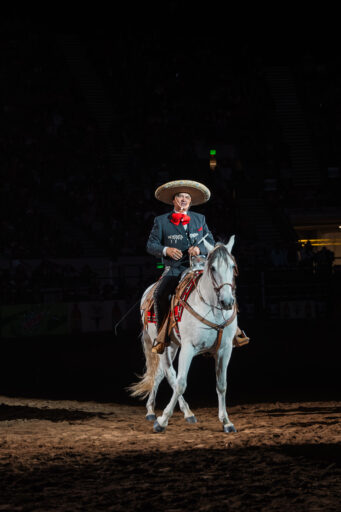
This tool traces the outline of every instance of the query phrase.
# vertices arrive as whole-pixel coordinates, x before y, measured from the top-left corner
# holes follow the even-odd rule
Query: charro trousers
[[[159,332],[162,326],[169,309],[171,297],[175,291],[180,279],[182,271],[186,268],[181,266],[174,269],[167,266],[154,291],[153,298],[154,296],[154,311],[156,315],[157,327],[157,332]]]

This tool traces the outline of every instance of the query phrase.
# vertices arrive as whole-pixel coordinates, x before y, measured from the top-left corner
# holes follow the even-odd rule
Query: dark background
[[[216,26],[217,13],[208,17],[205,28],[182,16],[178,2],[165,3],[162,19],[135,10],[133,20],[127,15],[130,5],[110,17],[91,10],[80,13],[12,11],[1,22],[2,63],[1,170],[1,305],[43,304],[47,286],[59,288],[61,302],[124,299],[126,309],[133,305],[146,287],[160,273],[153,258],[143,260],[137,281],[129,284],[121,274],[114,283],[96,275],[89,262],[92,257],[108,258],[115,262],[145,255],[145,243],[155,215],[168,210],[152,197],[157,186],[168,180],[186,178],[204,182],[212,192],[211,202],[196,209],[205,214],[216,239],[227,240],[232,233],[236,234],[235,254],[240,268],[239,288],[240,325],[252,339],[248,346],[234,350],[228,372],[230,403],[254,401],[336,399],[338,391],[340,263],[336,254],[333,262],[321,256],[321,245],[304,251],[299,240],[331,232],[340,222],[340,171],[340,165],[341,119],[341,74],[339,46],[332,31],[322,38],[318,34],[269,32],[264,39]],[[139,338],[138,309],[130,313],[128,325],[114,332],[2,338],[1,345],[0,378],[1,394],[129,402],[125,388],[142,370],[144,363]],[[212,358],[199,357],[192,363],[187,394],[195,405],[211,403],[215,400],[214,368]],[[311,301],[319,307],[296,318],[281,313],[280,301]],[[282,67],[295,90],[294,115],[287,80],[277,96],[268,72]],[[299,115],[298,122],[285,125],[278,105],[287,105],[288,116]],[[217,148],[217,169],[210,171],[208,149]],[[83,261],[81,271],[65,268],[64,259]],[[170,395],[166,383],[161,390],[163,401]],[[33,273],[28,270],[33,259],[37,264]],[[227,154],[220,158],[218,153],[228,146]]]

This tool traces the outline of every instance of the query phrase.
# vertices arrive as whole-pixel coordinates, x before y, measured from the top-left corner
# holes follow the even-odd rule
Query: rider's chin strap
[[[234,305],[234,310],[231,316],[225,323],[221,324],[216,324],[207,320],[193,309],[188,303],[184,301],[180,298],[180,302],[193,316],[206,325],[216,330],[217,334],[216,345],[215,350],[218,351],[221,343],[223,332],[226,327],[231,324],[236,317],[237,313],[237,307],[238,306]]]

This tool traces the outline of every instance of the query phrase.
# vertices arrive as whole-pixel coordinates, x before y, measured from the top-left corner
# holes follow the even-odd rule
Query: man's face
[[[190,194],[186,193],[179,193],[177,194],[176,194],[173,200],[173,203],[175,211],[186,211],[189,209],[191,202],[191,198]]]

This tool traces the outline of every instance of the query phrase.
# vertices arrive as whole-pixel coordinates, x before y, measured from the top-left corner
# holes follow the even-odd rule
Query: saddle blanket
[[[199,271],[189,272],[178,285],[176,289],[171,303],[173,310],[174,315],[174,319],[177,323],[181,321],[182,316],[184,308],[179,302],[179,298],[186,302],[201,276],[203,272],[202,270]],[[145,300],[142,308],[145,312],[145,323],[156,323],[156,316],[154,310],[153,292],[155,287],[153,286]]]

